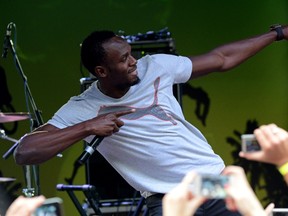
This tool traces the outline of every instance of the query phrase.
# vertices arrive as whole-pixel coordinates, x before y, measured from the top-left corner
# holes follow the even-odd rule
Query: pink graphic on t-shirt
[[[99,112],[100,113],[115,112],[115,111],[131,109],[135,109],[136,111],[130,114],[126,115],[120,118],[126,119],[133,120],[141,118],[147,115],[151,115],[161,120],[165,121],[169,121],[173,124],[176,125],[177,123],[174,119],[163,110],[158,104],[158,90],[160,81],[160,77],[159,77],[155,80],[154,85],[154,89],[155,89],[153,102],[150,106],[142,108],[140,108],[129,106],[101,106]]]

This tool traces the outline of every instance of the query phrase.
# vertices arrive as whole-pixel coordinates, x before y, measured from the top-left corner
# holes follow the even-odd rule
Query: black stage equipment
[[[131,198],[135,196],[135,191],[114,169],[98,151],[94,151],[92,155],[90,155],[88,161],[86,158],[86,163],[81,164],[85,164],[86,180],[87,184],[95,185],[97,191],[99,194],[99,198],[104,200],[109,199],[118,199]],[[81,91],[83,91],[89,87],[96,79],[88,77],[80,79],[81,85]],[[86,142],[84,142],[85,150],[90,145]]]

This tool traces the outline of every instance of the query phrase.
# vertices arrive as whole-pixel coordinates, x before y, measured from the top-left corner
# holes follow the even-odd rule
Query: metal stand
[[[35,119],[31,119],[31,127],[30,129],[31,131],[44,123],[41,114],[36,105],[32,96],[30,89],[28,85],[27,78],[24,73],[19,60],[12,40],[10,36],[8,41],[8,45],[10,50],[13,56],[16,68],[23,80],[25,89],[25,93],[27,109],[29,110],[30,105],[32,107]],[[23,167],[24,169],[27,187],[23,189],[23,193],[27,196],[30,197],[36,195],[40,195],[39,173],[39,169],[38,165],[27,165]],[[12,29],[13,26],[16,30],[16,25],[12,22],[8,24],[7,29]],[[32,184],[36,185],[34,186],[36,187],[32,187]]]
[[[0,138],[10,141],[14,142],[15,143],[19,142],[18,141],[18,140],[11,138],[6,135],[5,130],[2,130],[1,128],[0,133]]]
[[[141,215],[145,216],[148,215],[147,209],[145,210],[143,214],[141,214],[143,208],[145,204],[145,198],[143,197],[141,197],[140,200],[139,200],[136,208],[135,211],[134,211],[132,216],[137,216]]]
[[[74,193],[74,191],[82,191],[86,197],[90,205],[94,211],[96,215],[97,215],[101,216],[102,214],[99,207],[99,203],[97,197],[95,196],[96,192],[95,186],[86,184],[84,185],[70,185],[58,184],[56,187],[58,191],[66,191],[77,209],[81,216],[85,216],[87,215],[80,203],[76,197]]]
[[[17,144],[18,140],[11,138],[7,136],[4,130],[0,130],[0,138],[11,141],[15,143],[2,157],[4,158],[2,159],[6,159],[11,155],[12,155],[14,151],[18,144],[18,142]]]

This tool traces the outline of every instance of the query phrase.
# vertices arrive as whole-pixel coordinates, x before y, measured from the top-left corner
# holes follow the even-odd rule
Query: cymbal
[[[13,178],[5,177],[0,177],[0,183],[3,182],[14,181],[17,179]]]
[[[0,123],[4,123],[9,122],[18,121],[28,119],[30,117],[29,113],[20,112],[16,113],[4,113],[0,112]]]

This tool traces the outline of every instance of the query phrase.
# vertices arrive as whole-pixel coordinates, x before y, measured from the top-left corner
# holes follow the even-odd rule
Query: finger
[[[255,133],[254,133],[256,137],[258,142],[261,146],[261,148],[266,149],[267,147],[267,149],[271,147],[271,144],[277,141],[277,137],[275,135],[281,131],[279,127],[278,128],[276,124],[270,124],[268,125],[264,125],[260,127],[261,128],[255,130]]]
[[[283,145],[279,145],[284,142],[285,142],[285,137],[287,132],[281,128],[277,127],[278,126],[274,124],[270,124],[270,125],[263,127],[260,128],[260,130],[255,130],[255,135],[263,151],[270,152],[271,148],[279,147],[283,147]]]
[[[113,130],[113,133],[115,133],[119,131],[120,130],[118,126],[116,124]]]
[[[267,136],[266,137],[270,142],[274,140],[272,139],[275,138],[275,135],[280,132],[280,128],[278,127],[274,124],[269,124],[268,126],[264,128],[265,133],[263,134]]]
[[[123,126],[124,124],[124,122],[122,120],[118,119],[116,119],[115,123],[118,128],[119,126],[119,128]]]
[[[130,110],[119,111],[114,113],[116,117],[118,117],[132,113],[136,111],[135,109],[128,109]]]
[[[193,209],[197,210],[201,204],[203,204],[207,199],[204,197],[195,197],[191,200],[190,207],[192,209]],[[195,213],[194,211],[193,213]]]
[[[194,171],[189,171],[191,172],[188,172],[182,180],[182,183],[187,184],[187,185],[191,183],[195,179],[197,175]]]
[[[37,196],[39,197],[35,197],[31,198],[28,202],[27,200],[26,209],[31,213],[36,210],[36,208],[41,206],[44,202],[45,201],[45,197],[43,196]]]
[[[237,209],[237,208],[236,204],[232,198],[228,197],[225,199],[226,207],[227,209],[231,211],[236,211]]]
[[[265,213],[268,215],[270,215],[272,212],[275,206],[275,204],[274,203],[270,203],[265,209]]]
[[[261,150],[262,151],[250,152],[239,152],[239,156],[248,160],[259,161],[263,161],[264,163],[263,158],[265,158],[265,153]]]
[[[222,172],[223,175],[227,175],[235,173],[241,173],[241,175],[244,171],[242,167],[237,166],[233,165],[228,165],[230,166],[226,166]]]
[[[254,133],[258,142],[262,149],[265,149],[269,147],[270,145],[270,141],[272,133],[270,127],[266,125],[264,125],[254,131]]]
[[[18,197],[10,206],[7,211],[6,216],[25,215],[31,215],[34,210],[38,207],[42,205],[46,198],[42,195],[37,197],[28,198],[21,196]],[[26,213],[24,214],[23,212],[25,211]]]

